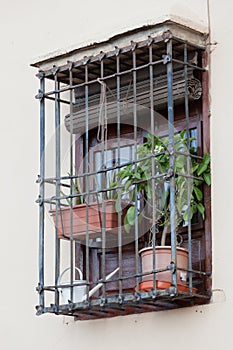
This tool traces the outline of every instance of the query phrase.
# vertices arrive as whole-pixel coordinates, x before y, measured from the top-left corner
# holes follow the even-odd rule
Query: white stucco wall
[[[1,52],[0,58],[1,76],[0,94],[1,98],[1,198],[0,287],[0,343],[3,350],[28,349],[74,348],[97,349],[132,349],[136,350],[145,345],[160,349],[178,348],[178,344],[189,349],[214,349],[231,350],[233,346],[231,331],[233,322],[233,302],[232,257],[233,238],[230,222],[233,210],[231,180],[233,167],[231,138],[233,123],[231,107],[232,94],[231,85],[232,80],[231,59],[233,51],[232,37],[233,29],[232,15],[233,3],[227,0],[210,0],[210,14],[212,34],[212,41],[218,41],[217,45],[212,45],[211,66],[211,139],[213,179],[213,302],[209,305],[190,308],[103,320],[79,322],[53,315],[35,316],[34,306],[38,303],[35,287],[38,281],[37,263],[38,259],[38,208],[34,202],[38,194],[35,182],[39,169],[38,147],[39,143],[39,104],[34,98],[38,88],[38,81],[34,76],[37,71],[28,65],[40,56],[49,52],[104,39],[119,32],[148,23],[155,23],[171,15],[182,17],[198,26],[208,27],[207,0],[166,0],[162,1],[146,0],[140,3],[132,0],[111,2],[106,0],[78,2],[74,0],[67,2],[56,0],[42,0],[38,2],[29,0],[1,2],[0,20]]]

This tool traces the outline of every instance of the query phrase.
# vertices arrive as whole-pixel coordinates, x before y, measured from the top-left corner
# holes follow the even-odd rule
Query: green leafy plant
[[[118,172],[117,179],[121,186],[121,196],[127,198],[133,206],[129,207],[124,222],[126,232],[130,231],[131,227],[135,225],[135,219],[138,214],[138,220],[149,219],[152,223],[152,216],[154,219],[154,223],[162,233],[161,245],[165,245],[166,236],[170,226],[170,177],[174,175],[175,189],[175,213],[176,227],[192,219],[196,213],[200,213],[203,219],[205,218],[205,209],[203,205],[203,192],[202,187],[205,182],[208,186],[211,184],[210,163],[210,156],[207,152],[202,158],[196,155],[194,148],[190,147],[190,153],[188,153],[187,143],[192,142],[194,138],[187,139],[186,131],[182,131],[174,136],[174,167],[170,166],[169,138],[147,135],[147,141],[138,147],[137,154],[138,161],[128,165]],[[138,209],[138,201],[145,203],[143,208],[147,207],[147,211]],[[188,191],[190,195],[190,203],[188,203]],[[113,186],[117,184],[116,181]]]

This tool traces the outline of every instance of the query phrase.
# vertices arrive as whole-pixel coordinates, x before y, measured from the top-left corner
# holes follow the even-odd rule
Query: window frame
[[[190,117],[190,125],[196,123],[198,127],[199,140],[203,139],[200,149],[203,153],[208,152],[210,147],[209,104],[209,78],[208,71],[204,69],[208,64],[208,56],[205,45],[202,35],[193,31],[189,33],[190,43],[184,39],[187,28],[180,28],[182,35],[173,35],[171,30],[163,32],[163,35],[147,36],[146,40],[137,42],[131,41],[130,45],[110,51],[87,57],[63,65],[53,66],[53,68],[47,68],[48,61],[36,64],[41,67],[38,77],[40,81],[40,89],[37,97],[40,101],[41,110],[40,114],[41,118],[40,128],[41,132],[41,148],[40,153],[41,157],[40,176],[41,181],[39,181],[40,191],[38,202],[40,206],[39,212],[40,218],[40,252],[39,283],[38,288],[40,304],[37,308],[38,313],[50,312],[77,316],[84,319],[89,317],[85,307],[72,303],[67,307],[59,304],[59,288],[58,283],[60,255],[60,242],[57,235],[57,229],[55,229],[56,236],[55,243],[55,286],[46,286],[44,282],[44,240],[45,228],[44,224],[45,216],[44,203],[47,201],[60,203],[60,181],[67,177],[61,177],[59,166],[56,165],[56,176],[48,180],[45,176],[44,162],[45,144],[45,100],[49,99],[55,102],[55,112],[56,128],[60,128],[60,104],[64,102],[60,96],[65,90],[73,93],[77,86],[85,87],[85,98],[88,94],[88,89],[91,85],[87,78],[89,74],[88,70],[91,66],[93,78],[96,70],[100,80],[106,78],[104,74],[113,74],[117,81],[120,77],[119,56],[125,57],[123,64],[126,70],[129,69],[127,58],[131,57],[130,67],[134,82],[134,97],[136,89],[135,83],[137,74],[136,51],[140,53],[138,59],[143,65],[143,48],[154,46],[159,53],[164,53],[162,43],[167,49],[160,63],[167,65],[168,93],[168,111],[164,115],[171,121],[174,116],[174,110],[177,117],[174,121],[179,129],[183,122],[180,118],[184,115]],[[198,50],[203,93],[201,101],[193,104],[193,110],[183,111],[176,105],[171,104],[172,88],[170,79],[172,74],[171,62],[179,63],[176,55],[182,45],[187,48],[194,47]],[[197,303],[204,303],[209,301],[211,294],[211,270],[212,266],[211,245],[211,219],[210,188],[204,185],[204,201],[206,208],[206,218],[202,226],[197,227],[197,238],[204,229],[205,234],[202,239],[205,260],[202,264],[201,270],[205,271],[204,275],[205,284],[202,297],[190,295],[190,298],[186,298],[186,303],[182,300],[178,300],[176,307],[183,305],[190,305],[193,301]],[[98,250],[89,255],[88,246],[84,251],[79,243],[72,239],[71,246],[71,252],[75,244],[75,260],[84,271],[90,260],[93,265],[98,262]],[[79,164],[89,146],[89,136],[87,131],[87,138],[81,139],[80,135],[75,135],[75,164]],[[103,306],[113,302],[111,298],[106,304],[104,292],[100,302],[96,300],[89,304],[89,312],[96,312],[96,318],[104,316]],[[153,297],[150,293],[142,293],[139,299],[134,295],[133,299],[124,299],[130,303],[142,301],[139,312],[144,312],[148,309],[142,300]],[[56,183],[56,195],[52,198],[45,198],[45,183]],[[120,314],[122,301],[122,290],[119,290],[119,295],[114,300],[117,311],[112,313],[110,305],[108,316]],[[55,295],[54,305],[46,307],[44,297],[46,291],[53,291]],[[89,280],[98,281],[100,276],[94,271],[89,271],[87,278],[87,291],[90,287]],[[54,80],[54,89],[50,91],[46,90],[45,79]],[[113,73],[110,63],[105,72],[103,60],[108,63],[113,61],[117,63]],[[73,97],[70,97],[70,116],[75,114],[74,110]],[[70,281],[71,287],[74,287],[75,277],[71,272]],[[135,32],[127,33],[127,40],[134,39]],[[174,50],[175,58],[171,54],[171,41],[175,42]],[[147,66],[151,72],[152,63],[148,54],[148,62]],[[61,138],[56,129],[56,147]],[[174,23],[168,23],[169,29],[174,29]],[[56,159],[59,159],[59,146],[56,150]],[[165,309],[171,307],[171,303],[166,302]],[[186,61],[185,65],[191,65],[195,69],[195,65]],[[61,86],[61,82],[67,84],[68,88]],[[58,204],[56,204],[56,217],[58,214]],[[134,139],[136,134],[135,129],[138,125],[134,125]],[[106,276],[106,271],[103,271],[103,280]],[[156,310],[156,304],[149,309]],[[105,290],[106,281],[102,282]],[[138,270],[135,277],[138,281]],[[138,115],[134,109],[134,117]],[[164,296],[158,292],[158,297]],[[120,286],[121,275],[118,281]],[[138,252],[139,244],[136,248]],[[84,172],[83,167],[80,171]],[[83,48],[81,53],[83,57]],[[168,297],[167,293],[163,294]],[[130,312],[135,312],[135,309]]]

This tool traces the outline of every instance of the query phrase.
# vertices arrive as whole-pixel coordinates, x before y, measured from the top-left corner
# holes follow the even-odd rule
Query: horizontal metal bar
[[[109,167],[106,169],[101,169],[97,171],[85,172],[80,174],[72,175],[61,176],[59,179],[55,177],[44,178],[43,182],[44,181],[49,183],[53,183],[53,181],[64,180],[68,180],[72,179],[81,178],[88,176],[96,175],[105,173],[109,171],[116,170],[118,170],[129,165],[133,165],[138,163],[142,161],[148,160],[154,157],[156,157],[165,154],[165,152],[159,152],[161,153],[152,154],[152,153],[148,156],[135,160],[127,162],[120,164],[114,165],[116,166]]]
[[[207,69],[196,65],[190,64],[192,63],[187,63],[184,61],[176,59],[175,60],[173,57],[172,62],[183,64],[181,65],[189,67],[195,69],[196,69],[200,71],[205,72],[206,70]]]
[[[172,35],[172,37],[175,41],[185,44],[192,46],[194,48],[199,49],[204,51],[206,49],[206,45],[201,45],[189,42],[190,41],[181,38],[176,35]]]
[[[141,70],[146,68],[150,66],[152,66],[163,63],[164,61],[162,58],[161,60],[155,61],[152,62],[144,65],[129,69],[129,70],[124,71],[117,73],[116,73],[99,78],[85,82],[62,88],[61,87],[58,91],[53,90],[43,93],[43,97],[46,98],[48,98],[48,96],[58,93],[66,92],[72,89],[74,89],[82,87],[87,86],[98,83],[101,81],[107,81],[105,80],[116,78],[117,76],[121,76],[132,73],[132,72]]]
[[[208,300],[210,299],[210,296],[195,293],[185,292],[179,292],[179,294],[173,295],[173,288],[165,290],[156,290],[156,292],[143,292],[136,295],[131,293],[131,294],[128,293],[124,295],[123,301],[119,300],[118,296],[107,297],[104,304],[101,298],[93,300],[89,303],[85,302],[79,303],[72,303],[68,305],[60,305],[56,311],[54,306],[41,308],[39,306],[36,308],[40,308],[41,313],[39,314],[46,313],[62,313],[66,312],[72,316],[72,311],[80,312],[80,314],[93,311],[94,313],[95,307],[101,307],[103,310],[108,308],[112,308],[118,306],[121,308],[129,306],[131,307],[141,305],[145,302],[150,305],[154,305],[161,306],[163,302],[166,309],[166,302],[174,302],[180,300],[185,300],[189,299],[198,298]]]

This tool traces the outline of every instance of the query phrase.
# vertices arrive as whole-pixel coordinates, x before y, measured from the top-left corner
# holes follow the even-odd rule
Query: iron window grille
[[[208,302],[211,294],[211,247],[209,189],[204,186],[205,221],[197,214],[194,219],[190,220],[190,210],[187,221],[177,226],[175,220],[175,186],[174,159],[175,153],[174,138],[184,130],[189,142],[183,153],[187,160],[187,168],[184,174],[189,188],[193,177],[190,170],[191,148],[195,148],[195,156],[198,160],[209,149],[208,102],[208,72],[205,68],[208,57],[204,37],[200,33],[187,33],[187,38],[174,34],[171,29],[156,34],[149,28],[153,34],[145,36],[144,40],[130,41],[127,45],[76,59],[62,64],[59,57],[35,64],[39,69],[40,90],[36,97],[40,102],[40,174],[38,178],[39,188],[39,273],[37,314],[50,313],[76,316],[80,320],[181,307]],[[156,264],[156,247],[160,238],[159,225],[154,214],[157,201],[156,186],[159,175],[153,169],[147,178],[134,183],[134,198],[126,194],[121,197],[123,185],[117,174],[131,164],[136,170],[143,158],[137,151],[150,135],[155,135],[168,140],[170,164],[163,176],[170,188],[170,263],[158,268]],[[188,266],[181,272],[188,277],[180,290],[178,273],[180,269],[177,263],[177,233],[188,251]],[[139,252],[146,243],[152,233],[153,261],[148,272],[142,272]],[[152,182],[151,204],[142,220],[140,215],[147,205],[139,193],[140,182]],[[127,233],[123,218],[133,201],[135,209],[133,223]],[[171,277],[169,283],[158,283],[157,276],[167,270]],[[143,280],[147,275],[152,282],[148,288],[142,286]],[[154,169],[157,155],[152,152],[149,158]],[[191,195],[188,190],[186,208],[190,208]],[[109,211],[114,222],[112,227],[108,220]],[[83,207],[83,216],[74,211]],[[202,39],[193,40],[193,34]],[[130,34],[129,41],[136,33]],[[76,57],[72,51],[71,58]]]

